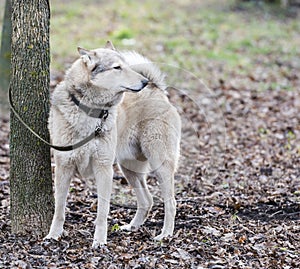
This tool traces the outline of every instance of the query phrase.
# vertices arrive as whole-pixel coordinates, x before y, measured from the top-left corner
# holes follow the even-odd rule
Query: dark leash
[[[54,145],[50,143],[44,139],[39,135],[30,127],[25,123],[15,108],[12,101],[11,89],[9,87],[9,101],[10,107],[13,112],[19,121],[36,137],[44,143],[50,147],[59,151],[70,151],[74,149],[76,149],[86,144],[92,140],[93,138],[98,137],[103,133],[103,123],[107,118],[109,114],[107,110],[98,109],[90,108],[80,103],[80,101],[72,94],[70,94],[71,99],[74,103],[76,105],[88,115],[88,116],[101,119],[101,124],[96,127],[94,131],[88,136],[82,140],[74,144],[66,146],[62,146]]]

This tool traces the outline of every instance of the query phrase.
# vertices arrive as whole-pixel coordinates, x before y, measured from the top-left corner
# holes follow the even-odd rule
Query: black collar
[[[85,105],[80,103],[80,101],[73,95],[75,94],[70,94],[71,99],[74,103],[76,105],[89,116],[95,118],[99,118],[105,120],[108,116],[109,115],[108,110],[99,109],[95,108],[91,108]]]

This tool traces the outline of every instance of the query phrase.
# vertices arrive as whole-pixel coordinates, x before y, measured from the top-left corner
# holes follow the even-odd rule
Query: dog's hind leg
[[[153,200],[151,195],[148,189],[145,177],[146,177],[146,173],[134,172],[136,171],[131,171],[123,166],[121,164],[120,167],[125,177],[134,189],[137,197],[137,211],[134,217],[129,224],[122,226],[121,229],[125,230],[129,230],[138,228],[144,223],[153,204]]]
[[[66,201],[70,184],[71,178],[73,175],[74,167],[64,167],[57,162],[56,161],[55,178],[55,210],[52,222],[49,233],[46,237],[47,240],[52,238],[57,240],[62,236],[63,232],[63,227],[65,220],[65,213]]]
[[[173,235],[175,218],[176,212],[176,202],[174,192],[174,176],[175,166],[172,161],[165,160],[159,168],[154,171],[154,173],[158,180],[160,189],[161,189],[161,194],[163,198],[164,202],[164,222],[162,232],[153,239],[160,240],[165,237]]]

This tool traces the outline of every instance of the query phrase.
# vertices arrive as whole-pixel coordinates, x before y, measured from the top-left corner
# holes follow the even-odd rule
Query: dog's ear
[[[107,49],[116,50],[114,46],[111,41],[107,41],[105,47]]]
[[[81,47],[77,47],[77,49],[80,55],[82,56],[88,54],[90,51]]]
[[[79,47],[77,48],[82,60],[88,68],[93,68],[94,64],[95,66],[95,61],[93,56],[96,56],[96,52],[92,51]]]

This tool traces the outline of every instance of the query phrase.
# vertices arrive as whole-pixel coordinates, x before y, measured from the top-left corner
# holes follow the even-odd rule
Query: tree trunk
[[[10,78],[11,60],[11,33],[12,29],[11,24],[11,0],[6,0],[5,6],[5,10],[3,22],[2,33],[1,45],[0,56],[0,113],[5,113],[3,112],[8,111],[7,96]]]
[[[47,127],[47,123],[49,111],[49,66],[50,62],[49,43],[49,26],[50,10],[48,0],[12,0],[12,76],[10,85],[13,98],[13,103],[23,119],[29,126],[43,137],[49,140],[49,133]],[[50,149],[35,137],[20,123],[11,111],[11,120],[10,149],[11,161],[10,176],[11,198],[11,224],[13,233],[24,234],[28,233],[42,235],[46,233],[50,225],[53,213],[53,200],[51,172]]]

